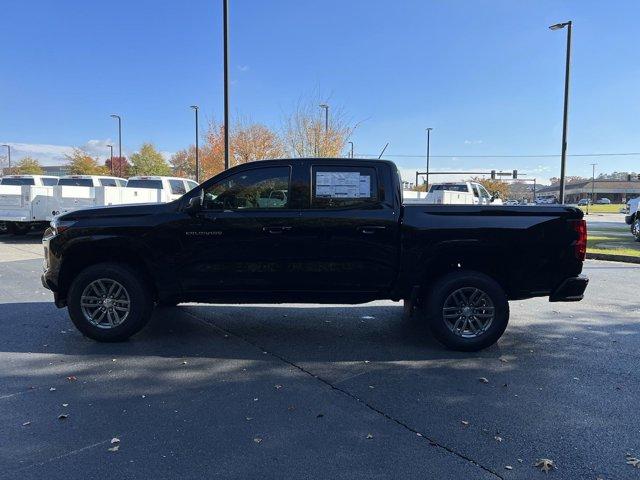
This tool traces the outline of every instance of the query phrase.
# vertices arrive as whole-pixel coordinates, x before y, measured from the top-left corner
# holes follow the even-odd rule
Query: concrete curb
[[[640,257],[629,256],[623,255],[619,255],[599,253],[593,253],[587,252],[586,257],[588,259],[602,260],[619,262],[628,263],[640,264]]]

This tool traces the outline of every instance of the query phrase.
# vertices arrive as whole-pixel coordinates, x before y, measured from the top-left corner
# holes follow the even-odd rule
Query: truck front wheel
[[[139,273],[122,264],[114,263],[102,263],[87,267],[78,274],[70,287],[67,299],[69,315],[79,331],[88,337],[101,342],[115,342],[125,340],[142,329],[150,319],[154,304],[150,288]]]
[[[640,241],[640,219],[636,214],[636,216],[631,226],[631,232],[634,237],[635,237],[636,241]]]
[[[507,326],[509,318],[509,305],[504,291],[499,284],[487,275],[473,271],[456,271],[443,276],[432,288],[426,303],[426,312],[431,332],[438,341],[450,349],[462,351],[476,351],[493,345],[503,334]]]

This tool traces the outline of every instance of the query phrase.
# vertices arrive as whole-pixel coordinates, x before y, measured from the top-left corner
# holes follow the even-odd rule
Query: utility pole
[[[430,153],[430,133],[432,129],[434,128],[430,127],[426,129],[427,136],[426,151],[426,190],[428,193],[429,187],[429,175]]]
[[[592,186],[591,199],[591,203],[592,205],[594,201],[595,181],[595,167],[598,163],[593,163],[591,164],[592,168]],[[587,216],[589,213],[589,203],[587,203]]]
[[[229,131],[230,127],[229,122],[229,49],[228,14],[228,0],[222,0],[223,4],[223,25],[224,47],[224,154],[225,170],[229,168]]]
[[[563,117],[563,131],[562,138],[561,161],[560,190],[560,203],[564,205],[565,195],[565,179],[566,161],[567,139],[568,115],[569,93],[570,68],[571,52],[571,43],[572,21],[556,24],[549,27],[552,30],[558,30],[567,27],[566,63],[565,68],[564,100]]]
[[[8,169],[10,175],[11,173],[11,146],[8,144],[3,144],[2,146],[6,147],[8,152]],[[2,173],[1,171],[0,173]]]
[[[119,160],[122,161],[122,137],[121,133],[122,129],[121,128],[121,118],[120,116],[115,114],[111,114],[110,116],[117,119],[118,121],[118,134],[119,154]]]
[[[196,182],[200,183],[199,182],[199,169],[200,171],[199,164],[199,117],[198,113],[200,108],[196,105],[192,105],[191,107],[195,112],[195,172]]]
[[[349,141],[348,144],[350,144],[350,158],[354,158],[354,143],[351,141]]]
[[[109,146],[110,152],[110,171],[112,176],[114,176],[114,172],[113,157],[113,145],[107,145],[108,148]]]

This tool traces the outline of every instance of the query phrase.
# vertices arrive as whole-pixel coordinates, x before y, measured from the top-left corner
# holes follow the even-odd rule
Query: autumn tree
[[[565,179],[565,184],[568,184],[580,182],[589,180],[589,179],[579,176],[566,176]],[[557,177],[551,177],[550,180],[551,185],[559,185],[560,181],[561,180]]]
[[[110,158],[105,161],[105,166],[107,171],[111,173],[113,176],[126,178],[126,177],[130,176],[130,170],[131,166],[126,157],[113,157],[113,162]],[[112,162],[114,167],[112,169]]]
[[[22,174],[41,175],[45,172],[37,160],[30,157],[23,157],[12,169],[12,174]]]
[[[179,150],[172,155],[169,162],[173,169],[176,176],[195,179],[195,146],[191,144],[187,149]]]
[[[489,193],[493,196],[503,199],[507,199],[509,195],[509,185],[508,183],[493,179],[482,179],[477,177],[471,179],[471,181],[479,183],[484,186]]]
[[[172,174],[171,168],[165,161],[161,153],[157,151],[155,147],[150,143],[144,143],[138,152],[134,153],[130,158],[131,162],[130,173],[133,175],[147,175],[168,176]]]
[[[83,150],[75,147],[70,155],[66,155],[68,162],[68,170],[70,175],[103,175],[107,173],[106,168],[102,165],[100,165],[97,158],[91,157],[88,153]]]
[[[232,133],[230,141],[233,148],[233,164],[236,165],[259,160],[281,158],[286,155],[286,150],[282,141],[276,133],[264,125],[260,124],[243,122],[238,122]]]
[[[357,125],[350,125],[341,107],[330,106],[328,125],[325,125],[325,116],[318,106],[327,102],[311,96],[311,100],[300,100],[294,111],[285,118],[283,128],[283,143],[289,154],[294,157],[339,157],[348,139]]]

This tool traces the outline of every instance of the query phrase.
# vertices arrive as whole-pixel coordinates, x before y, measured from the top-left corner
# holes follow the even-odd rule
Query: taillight
[[[587,241],[587,228],[585,220],[572,220],[571,222],[574,230],[577,234],[577,238],[574,244],[574,249],[575,257],[580,261],[584,261],[586,257]]]

